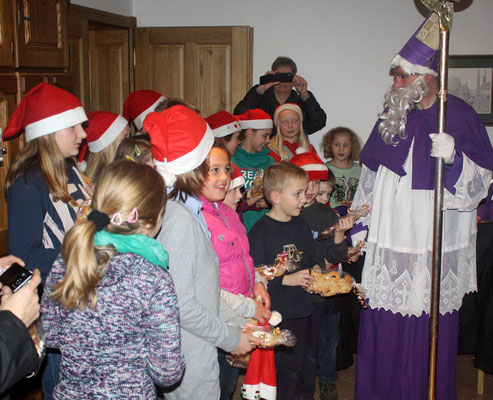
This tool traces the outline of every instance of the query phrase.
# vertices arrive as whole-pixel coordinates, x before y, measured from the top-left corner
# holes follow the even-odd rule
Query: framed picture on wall
[[[492,83],[493,79],[493,55],[451,55],[449,58],[448,83],[448,91],[464,100],[473,107],[486,125],[493,125],[493,98],[492,93],[493,87]]]

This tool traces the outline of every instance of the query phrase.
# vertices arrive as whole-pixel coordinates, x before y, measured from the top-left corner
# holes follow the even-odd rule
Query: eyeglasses
[[[394,81],[398,78],[402,79],[400,80],[405,80],[411,76],[415,74],[413,73],[402,73],[404,74],[399,73],[396,69],[392,69],[391,71],[390,69],[389,75],[393,77]]]

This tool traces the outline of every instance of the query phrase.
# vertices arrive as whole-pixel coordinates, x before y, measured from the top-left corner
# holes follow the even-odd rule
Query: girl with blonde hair
[[[119,161],[105,167],[96,184],[90,213],[69,231],[62,246],[61,257],[56,260],[47,281],[41,305],[47,344],[59,348],[62,354],[59,383],[55,390],[54,398],[86,399],[91,398],[131,398],[138,393],[140,399],[156,399],[155,385],[170,386],[181,378],[184,368],[184,360],[180,348],[180,337],[177,298],[172,280],[167,270],[168,254],[159,242],[153,238],[161,227],[161,218],[166,202],[164,183],[157,172],[149,166],[128,161]]]
[[[291,103],[286,103],[276,108],[273,120],[276,127],[276,134],[271,138],[269,147],[271,151],[269,154],[276,162],[283,161],[288,161],[296,154],[296,150],[300,147],[306,149],[302,152],[310,151],[317,155],[315,148],[309,142],[303,127],[303,113],[301,109],[297,104]]]
[[[87,136],[86,140],[87,142],[81,150],[78,161],[83,162],[87,148],[89,151],[87,158],[87,164],[85,168],[85,174],[90,178],[92,182],[96,182],[103,169],[109,164],[114,161],[119,144],[130,135],[130,129],[127,120],[120,115],[115,113],[104,111],[95,111],[88,114],[88,119],[86,128]]]

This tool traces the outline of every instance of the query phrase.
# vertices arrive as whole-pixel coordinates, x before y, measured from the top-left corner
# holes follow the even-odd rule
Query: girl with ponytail
[[[153,238],[159,231],[166,200],[164,182],[153,168],[130,161],[119,161],[105,167],[96,183],[90,212],[66,234],[60,257],[54,263],[46,284],[41,307],[48,346],[59,348],[62,354],[59,383],[54,392],[54,398],[86,399],[91,398],[131,398],[138,394],[140,399],[156,399],[155,384],[162,386],[172,385],[181,378],[184,368],[184,360],[181,351],[177,299],[172,279],[167,271],[168,255],[160,243]]]

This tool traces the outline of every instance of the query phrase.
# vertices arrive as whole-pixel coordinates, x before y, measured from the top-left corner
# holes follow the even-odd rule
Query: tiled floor
[[[485,374],[484,383],[484,395],[477,395],[477,371],[473,365],[473,355],[459,355],[457,365],[457,400],[493,400],[493,375]],[[339,395],[339,400],[352,400],[354,397],[354,377],[355,369],[354,364],[349,368],[339,372],[339,379],[337,384]],[[241,398],[239,391],[243,380],[243,375],[240,376],[234,398],[236,400]],[[316,386],[315,400],[319,400],[318,387],[318,382]]]

